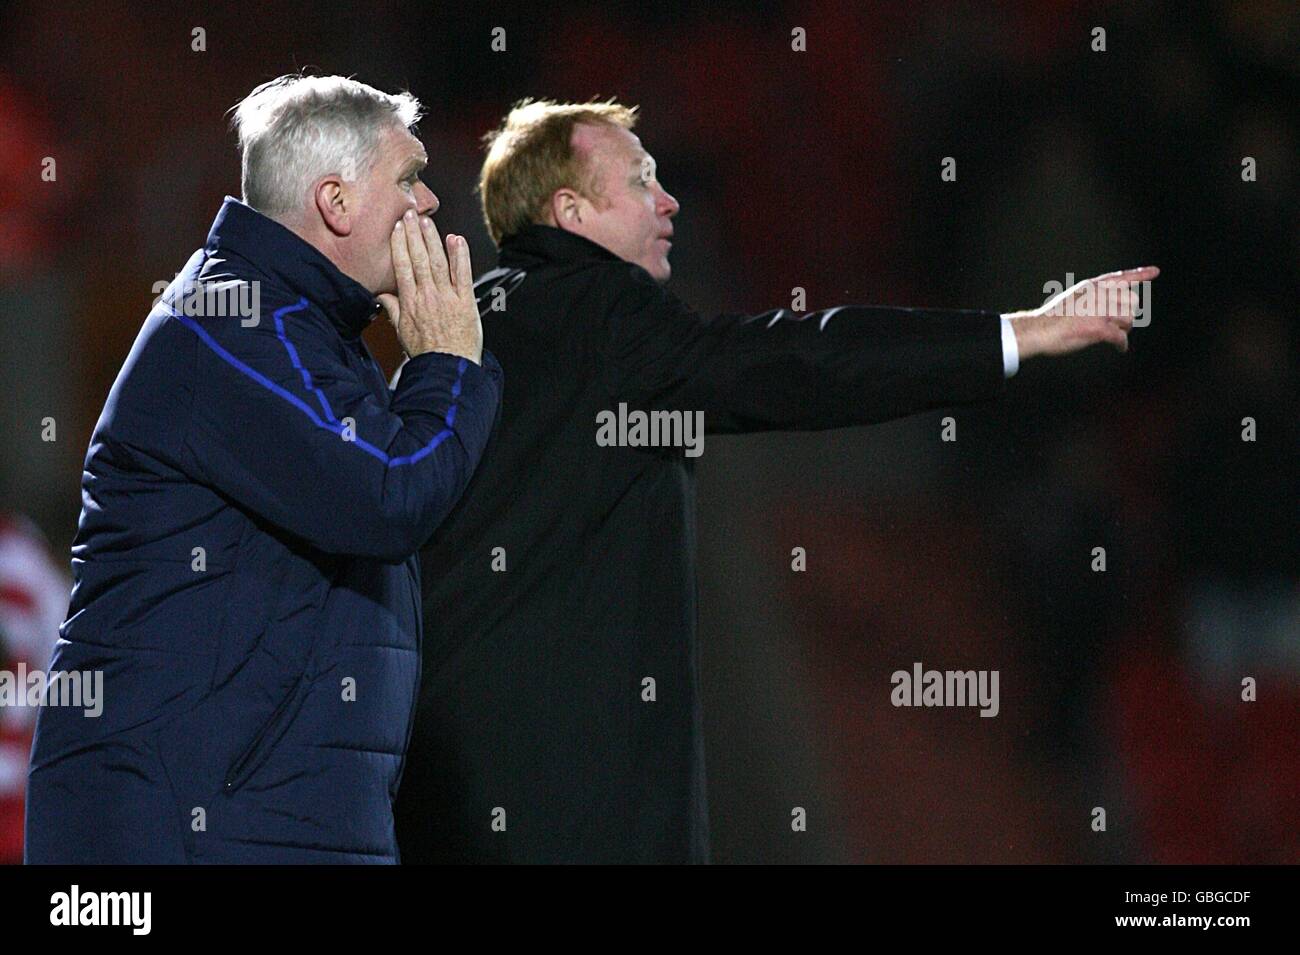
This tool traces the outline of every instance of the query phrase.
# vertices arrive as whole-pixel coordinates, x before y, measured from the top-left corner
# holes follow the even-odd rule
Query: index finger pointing
[[[1160,268],[1153,266],[1116,271],[1098,277],[1095,281],[1122,282],[1137,282],[1153,279],[1160,274]]]

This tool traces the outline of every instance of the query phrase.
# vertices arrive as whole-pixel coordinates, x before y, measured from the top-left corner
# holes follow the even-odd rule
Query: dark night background
[[[638,132],[680,203],[672,288],[702,311],[789,307],[792,288],[806,288],[809,309],[847,302],[1023,309],[1042,303],[1044,282],[1157,263],[1150,327],[1135,329],[1127,356],[1106,347],[1022,367],[1003,402],[857,430],[708,439],[699,467],[703,671],[715,861],[1046,862],[1300,862],[1300,559],[1297,554],[1297,263],[1300,259],[1300,7],[1284,2],[1098,3],[856,3],[815,0],[670,8],[640,3],[502,4],[10,4],[0,19],[0,364],[4,370],[0,510],[31,518],[63,574],[79,511],[80,464],[101,405],[156,293],[201,243],[224,195],[239,194],[239,163],[225,112],[258,83],[304,66],[419,95],[440,228],[470,236],[476,272],[495,262],[473,193],[481,136],[523,95],[582,100],[611,95],[642,108]],[[937,669],[999,669],[1002,712],[892,708],[889,675],[917,661]],[[15,857],[27,726],[0,719],[0,856]],[[25,564],[0,559],[6,621],[24,612]],[[388,369],[398,353],[386,324],[366,336]],[[957,417],[958,441],[940,442],[940,418]],[[0,629],[0,662],[25,655]],[[790,831],[794,806],[808,810],[808,832]],[[939,180],[944,156],[956,158],[957,182]],[[807,549],[807,572],[791,572],[794,546]],[[1093,547],[1106,548],[1107,572],[1091,571]],[[1258,681],[1258,702],[1241,701],[1246,676]],[[791,51],[793,28],[807,30],[807,52]],[[506,29],[506,52],[491,51],[493,27]],[[57,441],[41,441],[43,418],[56,419]],[[1106,29],[1106,52],[1091,50],[1093,27]],[[1096,806],[1108,813],[1104,834],[1089,827]],[[57,180],[41,181],[43,158],[56,159]],[[1242,158],[1256,160],[1257,181],[1242,181]],[[1258,440],[1242,441],[1243,417],[1256,420]],[[206,51],[191,50],[192,28],[206,30]]]

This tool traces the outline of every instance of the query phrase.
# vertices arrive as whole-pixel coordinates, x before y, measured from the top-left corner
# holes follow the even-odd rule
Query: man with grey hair
[[[410,94],[389,95],[352,79],[293,75],[261,85],[236,108],[244,202],[227,197],[206,239],[152,309],[114,385],[93,435],[83,471],[83,507],[73,549],[74,589],[50,670],[103,673],[102,714],[46,705],[39,714],[29,774],[25,856],[30,863],[396,862],[392,809],[411,729],[421,636],[418,551],[460,497],[479,461],[500,408],[501,368],[483,346],[464,237],[440,238],[431,218],[439,201],[419,179],[427,154],[411,130],[421,106]],[[408,358],[400,384],[391,391],[360,334],[382,308]]]

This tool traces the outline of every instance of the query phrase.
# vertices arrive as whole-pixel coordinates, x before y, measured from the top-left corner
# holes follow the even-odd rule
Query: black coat
[[[464,497],[436,533],[422,559],[425,615],[424,676],[415,732],[396,811],[403,861],[707,861],[708,841],[697,645],[694,459],[679,449],[598,445],[596,416],[620,409],[701,411],[709,433],[828,428],[884,421],[919,411],[995,398],[1005,388],[999,319],[991,312],[851,307],[801,314],[778,310],[759,315],[699,316],[637,266],[570,232],[535,225],[503,244],[499,267],[476,284],[487,344],[498,357],[510,382],[497,430]]]

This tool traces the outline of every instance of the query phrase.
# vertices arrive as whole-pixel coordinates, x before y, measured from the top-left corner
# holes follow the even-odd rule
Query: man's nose
[[[439,209],[440,203],[436,195],[422,181],[418,181],[416,193],[418,215],[431,215]]]
[[[661,188],[661,193],[659,205],[659,214],[671,218],[677,214],[680,209],[680,205],[674,197]]]

